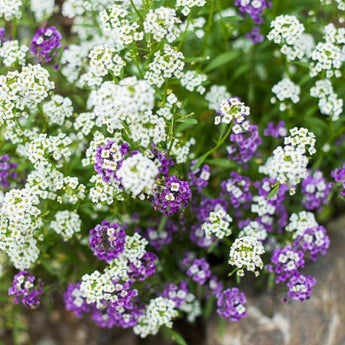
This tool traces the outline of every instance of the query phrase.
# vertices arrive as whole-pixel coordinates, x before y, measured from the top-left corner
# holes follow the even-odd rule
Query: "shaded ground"
[[[281,303],[280,299],[283,295],[263,293],[259,295],[252,290],[251,284],[247,284],[244,288],[248,299],[248,317],[237,323],[226,323],[220,328],[217,317],[213,317],[206,327],[201,321],[196,326],[190,326],[178,320],[175,328],[186,337],[188,345],[345,345],[345,294],[344,290],[345,282],[345,216],[329,225],[328,229],[331,240],[331,245],[328,255],[306,269],[305,273],[314,276],[318,279],[311,300],[304,302]],[[95,327],[91,319],[85,318],[79,320],[72,314],[62,308],[58,310],[37,310],[28,312],[22,319],[28,324],[29,333],[23,332],[20,343],[24,345],[127,345],[161,345],[174,344],[159,336],[151,336],[143,340],[136,338],[131,331],[114,329],[106,330]],[[12,341],[5,332],[0,330],[0,345],[12,345]]]

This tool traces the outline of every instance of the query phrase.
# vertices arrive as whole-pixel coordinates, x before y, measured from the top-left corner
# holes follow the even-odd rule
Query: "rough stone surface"
[[[277,290],[277,294],[267,294],[255,295],[247,291],[248,307],[248,317],[237,323],[227,323],[222,335],[219,328],[218,318],[214,318],[207,326],[207,345],[313,345],[345,345],[345,260],[345,217],[327,225],[328,232],[331,239],[331,244],[328,254],[306,268],[303,272],[317,278],[317,282],[310,300],[302,302],[294,301],[287,303],[281,303],[280,298],[285,296]]]

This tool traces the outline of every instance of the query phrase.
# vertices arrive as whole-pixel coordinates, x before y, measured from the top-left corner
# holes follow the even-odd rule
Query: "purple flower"
[[[279,121],[279,124],[278,122],[277,127],[274,127],[274,123],[273,122],[269,122],[267,125],[267,127],[264,131],[264,136],[269,136],[277,138],[281,137],[285,137],[287,134],[287,130],[285,126],[285,122],[283,121]]]
[[[165,184],[162,186],[158,186],[155,192],[152,200],[152,204],[155,210],[161,211],[165,216],[169,216],[181,210],[187,206],[192,196],[190,188],[188,182],[180,180],[174,175],[173,175],[161,180],[160,182]]]
[[[39,283],[38,287],[34,285],[36,278],[27,271],[21,271],[14,276],[13,282],[11,286],[8,291],[8,295],[13,295],[15,296],[14,300],[16,304],[20,302],[27,306],[33,308],[37,307],[40,303],[40,296],[43,292],[42,288],[44,283]]]
[[[264,40],[264,36],[260,34],[260,28],[256,26],[255,25],[252,29],[252,31],[248,33],[246,33],[245,37],[249,39],[255,44],[262,42]]]
[[[229,288],[221,292],[216,295],[217,299],[217,313],[225,319],[229,319],[231,321],[238,321],[247,315],[245,305],[247,302],[246,298],[243,292],[240,292],[238,288],[234,288],[230,289]]]
[[[205,258],[199,259],[195,259],[191,262],[190,263],[190,258],[185,258],[182,263],[188,267],[186,274],[189,276],[195,281],[202,285],[205,284],[207,278],[210,277],[211,273],[210,269],[210,265],[207,263]]]
[[[322,207],[326,204],[331,188],[333,184],[331,182],[327,183],[320,170],[316,170],[312,176],[310,170],[308,176],[308,177],[303,180],[301,188],[302,189],[303,197],[302,203],[306,208],[308,210],[314,210],[321,211]]]
[[[30,43],[31,49],[30,47],[30,52],[38,57],[38,62],[41,63],[44,61],[49,62],[52,60],[52,57],[58,55],[58,50],[61,46],[61,41],[62,37],[59,31],[54,26],[50,26],[50,27],[39,29],[34,36]]]
[[[130,270],[129,277],[131,278],[135,278],[140,281],[144,280],[148,277],[154,274],[155,274],[156,270],[155,261],[159,260],[158,259],[157,257],[154,253],[148,252],[147,251],[139,261],[140,263],[139,267],[137,262],[135,263],[130,263]]]
[[[326,229],[322,226],[317,226],[317,227],[306,229],[303,234],[296,239],[293,243],[293,246],[301,248],[305,254],[309,253],[311,260],[316,261],[318,254],[326,255],[328,249],[330,244],[330,240],[326,232]]]
[[[159,161],[160,165],[158,169],[160,174],[166,177],[168,177],[169,173],[169,167],[173,167],[175,165],[174,161],[170,158],[167,158],[167,150],[161,151],[155,148],[158,145],[154,144],[151,146],[155,147],[151,150],[157,160]]]
[[[270,1],[262,0],[236,0],[235,2],[235,6],[238,6],[239,9],[242,14],[248,14],[255,24],[260,24],[262,21],[263,10],[268,7],[271,7],[271,3]]]
[[[66,309],[73,312],[77,317],[81,317],[84,313],[88,313],[91,309],[91,305],[90,305],[86,303],[86,299],[82,296],[80,289],[80,287],[81,283],[79,282],[75,284],[69,284],[67,290],[64,294],[64,301]]]
[[[248,120],[249,127],[246,131],[239,133],[232,133],[230,136],[230,140],[231,144],[226,148],[228,153],[228,158],[240,164],[248,162],[252,156],[256,153],[258,147],[262,142],[261,138],[259,137],[258,126],[250,124]]]
[[[125,240],[126,235],[123,228],[119,224],[115,223],[112,224],[108,221],[104,221],[100,224],[96,225],[96,227],[90,230],[90,236],[89,241],[90,247],[93,251],[95,256],[96,256],[101,260],[110,261],[118,257],[120,253],[124,252]]]
[[[309,299],[312,292],[312,288],[315,284],[316,283],[316,279],[314,277],[302,275],[296,272],[289,280],[287,283],[287,288],[288,286],[289,290],[287,293],[288,296],[293,299],[302,301],[306,299]]]
[[[333,177],[336,183],[337,182],[342,182],[342,185],[345,189],[345,164],[344,162],[343,166],[336,169],[331,172],[331,177]],[[341,192],[342,195],[345,196],[345,190],[344,188]]]
[[[197,186],[197,190],[200,194],[202,190],[202,189],[206,187],[208,185],[208,181],[210,176],[210,167],[206,164],[202,166],[202,167],[195,170],[194,169],[195,163],[196,165],[197,160],[193,160],[191,166],[191,170],[188,174],[188,178],[190,179],[190,185],[195,186]]]
[[[0,157],[0,183],[2,188],[9,188],[11,185],[12,179],[16,179],[18,175],[16,171],[12,171],[18,167],[18,164],[9,162],[9,155],[7,154]]]
[[[187,283],[185,281],[181,281],[179,285],[178,285],[171,283],[165,285],[165,289],[163,290],[162,297],[164,297],[174,301],[177,308],[180,308],[183,303],[185,302],[187,297],[189,293],[189,291],[187,287]]]

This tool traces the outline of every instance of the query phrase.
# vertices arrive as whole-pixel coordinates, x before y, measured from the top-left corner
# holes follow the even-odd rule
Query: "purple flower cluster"
[[[248,14],[254,22],[255,24],[259,24],[262,23],[263,19],[262,20],[263,10],[266,8],[271,7],[271,3],[270,1],[262,0],[236,0],[235,2],[235,6],[239,6],[238,7],[240,11],[243,15]]]
[[[130,263],[130,271],[129,276],[132,280],[134,278],[140,281],[146,280],[145,279],[149,276],[155,274],[156,270],[155,261],[159,260],[158,259],[157,257],[154,253],[150,252],[146,252],[140,260],[140,264],[136,263]]]
[[[288,296],[293,299],[302,301],[310,298],[312,292],[312,288],[315,284],[316,283],[316,279],[314,277],[301,275],[297,272],[292,276],[287,283],[287,286],[289,289],[287,293]]]
[[[66,309],[73,312],[77,317],[82,317],[83,314],[91,311],[91,305],[86,303],[86,300],[82,295],[80,291],[80,287],[81,283],[79,282],[75,284],[69,284],[67,289],[65,293],[64,294],[64,301]]]
[[[331,188],[333,184],[330,182],[327,183],[320,170],[316,170],[312,176],[309,171],[308,177],[303,180],[301,188],[303,196],[302,204],[305,205],[307,210],[315,210],[320,211],[325,204],[327,203],[327,199],[329,195]]]
[[[250,179],[235,172],[231,172],[229,179],[221,182],[221,195],[226,197],[230,199],[231,206],[236,209],[242,206],[248,208],[250,205],[252,199],[252,195],[250,191]]]
[[[258,127],[259,126],[253,125],[248,122],[249,126],[248,130],[241,133],[232,133],[230,136],[230,140],[231,144],[226,148],[228,153],[228,158],[240,164],[248,162],[252,156],[256,153],[258,146],[263,142],[259,136]]]
[[[208,181],[210,176],[210,169],[209,165],[206,164],[201,167],[194,170],[194,167],[197,161],[198,160],[193,160],[191,166],[191,170],[188,174],[188,178],[190,179],[190,185],[192,186],[196,186],[199,193],[201,193],[202,189],[204,188],[208,185]]]
[[[264,36],[260,33],[260,28],[258,26],[254,26],[252,29],[252,31],[245,34],[245,37],[249,39],[255,44],[262,42],[264,40]]]
[[[326,229],[322,226],[318,226],[308,229],[306,229],[302,235],[298,237],[293,243],[293,246],[301,248],[305,254],[309,254],[311,260],[316,261],[317,257],[319,253],[322,255],[326,255],[328,249],[330,244],[330,240],[326,232]]]
[[[172,283],[166,284],[166,286],[164,290],[163,289],[162,297],[168,298],[174,302],[177,308],[180,308],[182,304],[186,301],[186,297],[188,296],[189,292],[188,287],[187,289],[187,284],[185,281],[181,281],[179,285],[174,284]]]
[[[93,251],[95,256],[97,256],[100,260],[111,261],[119,256],[124,250],[125,243],[125,239],[126,235],[124,229],[120,225],[116,223],[111,224],[106,220],[100,224],[96,225],[96,227],[90,230],[89,235],[90,233],[89,241],[90,247]]]
[[[40,297],[43,292],[43,283],[39,283],[39,285],[35,287],[34,283],[36,278],[27,271],[21,271],[15,275],[13,281],[12,285],[8,291],[8,295],[13,295],[15,296],[14,300],[16,304],[20,302],[26,306],[33,308],[37,307],[40,302]]]
[[[114,141],[108,141],[105,145],[101,145],[97,148],[96,153],[96,161],[94,165],[96,172],[100,174],[105,182],[108,183],[114,178],[114,179],[118,180],[118,177],[116,175],[116,171],[121,167],[122,163],[125,158],[125,156],[129,154],[130,148],[128,144],[126,143],[123,144],[118,148]],[[105,160],[106,160],[108,168],[104,168]]]
[[[58,55],[58,50],[61,46],[61,42],[62,36],[55,26],[51,26],[46,28],[38,29],[30,43],[31,48],[30,49],[31,53],[38,56],[38,62],[41,63],[44,61],[48,62],[52,61],[53,56]]]
[[[273,122],[269,122],[267,125],[267,127],[264,131],[264,136],[270,136],[275,138],[284,137],[287,135],[287,130],[285,126],[285,122],[283,121],[279,121],[276,127],[275,127]]]
[[[173,175],[159,181],[165,185],[163,186],[158,186],[155,192],[152,200],[152,204],[155,210],[161,211],[165,216],[169,216],[181,210],[187,206],[192,196],[190,188],[188,182],[180,180],[174,175]]]
[[[9,162],[9,155],[7,154],[0,157],[0,183],[3,189],[4,188],[9,188],[11,185],[11,181],[9,180],[17,178],[18,174],[16,173],[18,172],[12,171],[18,167],[18,164]]]
[[[238,321],[247,315],[246,309],[244,305],[248,302],[243,292],[240,292],[238,288],[233,288],[231,289],[229,288],[221,292],[216,295],[217,299],[217,313],[224,318],[233,321]]]
[[[158,145],[154,144],[151,146],[155,147],[151,150],[157,160],[159,161],[160,165],[158,168],[160,175],[162,176],[168,177],[169,173],[169,167],[173,167],[175,165],[174,161],[170,158],[167,158],[167,150],[161,151],[155,148]]]
[[[333,177],[336,183],[337,182],[342,182],[342,185],[344,188],[341,192],[342,195],[345,196],[345,164],[344,162],[343,166],[338,168],[331,172],[331,177]]]
[[[210,277],[211,273],[210,269],[210,265],[207,263],[205,258],[191,260],[189,257],[188,257],[183,260],[183,264],[188,268],[186,273],[189,276],[195,281],[202,285],[205,284],[207,278]]]

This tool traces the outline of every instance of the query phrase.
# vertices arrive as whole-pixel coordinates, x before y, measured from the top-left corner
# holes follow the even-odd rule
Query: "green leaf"
[[[227,16],[225,17],[221,17],[221,21],[225,23],[232,24],[237,24],[240,22],[238,21],[243,21],[244,18],[240,16]]]
[[[191,124],[197,124],[198,122],[198,120],[194,118],[180,118],[182,119],[178,119],[177,122],[179,122]]]
[[[237,168],[238,166],[238,164],[233,161],[226,159],[208,159],[205,163],[209,164],[226,168]]]
[[[188,345],[186,341],[179,333],[172,329],[167,327],[165,328],[170,335],[173,340],[179,345]]]
[[[238,57],[240,53],[239,50],[231,50],[220,55],[213,59],[206,67],[204,71],[207,72],[209,72],[228,63],[233,60],[234,60]]]
[[[194,167],[193,166],[193,171],[197,170],[203,163],[207,157],[208,155],[207,153],[203,155],[204,156],[199,157]]]
[[[210,57],[209,56],[206,56],[202,57],[189,57],[184,59],[184,62],[189,63],[193,63],[191,64],[198,62],[202,62],[210,60]]]
[[[279,182],[278,184],[274,185],[273,189],[270,191],[267,197],[267,200],[269,200],[275,196],[278,192],[280,186]]]

